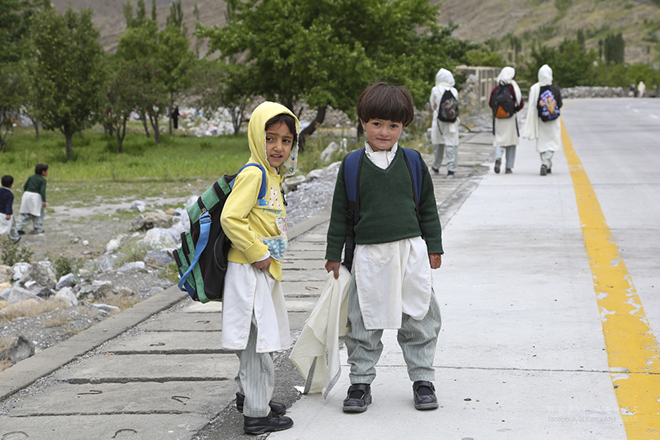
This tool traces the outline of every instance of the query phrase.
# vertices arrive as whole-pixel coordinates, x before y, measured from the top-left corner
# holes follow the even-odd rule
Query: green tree
[[[250,82],[251,76],[247,67],[242,64],[231,64],[216,60],[198,60],[191,72],[192,86],[190,92],[197,97],[195,103],[196,108],[203,110],[205,114],[212,114],[219,108],[223,108],[231,114],[234,135],[239,133],[246,106],[250,103],[253,92]]]
[[[105,122],[110,128],[111,134],[115,135],[118,147],[118,153],[123,153],[123,143],[126,133],[126,125],[132,111],[138,106],[141,86],[140,87],[141,74],[142,72],[139,66],[127,62],[117,57],[113,63],[113,72],[109,79],[106,89],[106,100],[104,112],[104,118]]]
[[[99,42],[99,31],[92,22],[92,9],[87,9],[77,13],[70,7],[63,16],[52,10],[47,10],[39,14],[35,19],[32,30],[34,50],[30,71],[32,90],[32,99],[38,119],[49,130],[59,129],[65,137],[67,158],[73,159],[73,148],[72,139],[74,134],[93,125],[101,114],[102,92],[105,79],[103,65],[105,61],[105,55]]]
[[[4,153],[6,144],[9,137],[13,131],[13,123],[18,119],[20,111],[21,105],[26,101],[28,88],[23,73],[21,64],[17,62],[0,64],[0,151]]]
[[[523,70],[522,76],[533,84],[538,80],[537,76],[539,68],[544,64],[548,64],[553,70],[553,80],[561,87],[570,87],[579,85],[586,86],[594,85],[595,80],[594,63],[598,55],[594,50],[585,51],[577,40],[565,40],[557,48],[552,48],[543,46],[532,48],[531,58]]]
[[[615,34],[611,34],[607,35],[604,41],[603,48],[604,55],[606,63],[613,63],[617,64],[619,63],[623,63],[625,59],[625,42],[623,38],[622,33]]]
[[[450,63],[444,47],[432,47],[431,43],[452,38],[440,32],[432,33],[436,28],[437,7],[426,0],[268,0],[228,0],[228,23],[224,28],[198,26],[197,37],[209,37],[210,52],[219,51],[222,57],[236,56],[245,53],[255,86],[255,91],[269,99],[278,100],[296,113],[295,105],[302,100],[318,110],[316,118],[301,134],[301,142],[322,123],[328,105],[353,115],[356,99],[367,84],[380,79],[392,81],[409,86],[418,102],[425,101],[428,96],[420,97],[423,82],[425,91],[440,65]]]

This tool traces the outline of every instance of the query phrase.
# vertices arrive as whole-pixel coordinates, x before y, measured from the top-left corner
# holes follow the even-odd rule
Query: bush
[[[75,270],[79,264],[77,263],[75,259],[61,255],[53,261],[53,265],[56,275],[58,279],[61,277],[70,273],[74,273]]]
[[[18,243],[14,243],[10,240],[4,237],[0,241],[0,251],[2,254],[1,258],[3,263],[8,266],[12,266],[19,262],[23,262],[30,263],[34,253],[26,246],[22,248]]]

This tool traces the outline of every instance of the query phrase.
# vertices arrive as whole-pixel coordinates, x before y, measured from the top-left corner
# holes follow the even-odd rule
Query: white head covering
[[[507,66],[502,69],[497,78],[498,85],[512,85],[515,93],[516,105],[520,105],[522,99],[522,95],[520,89],[518,85],[514,79],[515,75],[515,68]]]
[[[538,81],[540,86],[550,86],[553,82],[553,72],[551,68],[545,63],[538,71]]]
[[[435,82],[436,86],[441,86],[448,89],[455,86],[455,82],[454,78],[451,72],[443,68],[441,68],[436,75]]]

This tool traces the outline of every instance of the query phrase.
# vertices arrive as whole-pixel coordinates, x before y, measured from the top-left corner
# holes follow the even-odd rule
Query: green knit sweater
[[[34,175],[30,176],[24,185],[24,191],[27,192],[39,193],[41,196],[43,202],[46,202],[46,192],[47,182],[45,178],[41,175],[37,174],[32,174]]]
[[[430,174],[426,165],[422,162],[423,171],[422,188],[419,207],[421,221],[418,222],[415,212],[414,194],[410,172],[405,162],[402,149],[398,148],[394,159],[387,169],[382,169],[375,165],[367,157],[363,158],[359,181],[359,219],[355,227],[355,244],[377,244],[391,242],[421,236],[425,239],[429,253],[443,253],[440,223]],[[327,235],[326,260],[341,261],[341,254],[345,242],[348,223],[346,191],[342,164],[339,170],[334,193],[330,222]]]

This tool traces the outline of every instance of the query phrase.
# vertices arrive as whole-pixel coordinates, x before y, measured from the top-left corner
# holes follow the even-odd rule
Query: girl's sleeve
[[[250,167],[243,170],[237,177],[231,193],[225,203],[221,217],[221,222],[223,230],[235,248],[244,253],[250,264],[261,258],[269,248],[259,240],[259,236],[250,228],[248,217],[252,209],[256,205],[260,186],[262,173],[255,167]]]

